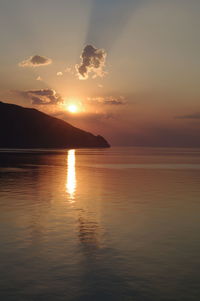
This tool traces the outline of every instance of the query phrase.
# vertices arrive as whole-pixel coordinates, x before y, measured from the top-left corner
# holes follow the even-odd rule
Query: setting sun
[[[78,109],[76,105],[69,105],[67,108],[67,110],[71,113],[75,113],[79,110]]]

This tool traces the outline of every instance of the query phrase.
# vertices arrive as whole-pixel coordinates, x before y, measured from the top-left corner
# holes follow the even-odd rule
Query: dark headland
[[[64,121],[41,112],[35,109],[22,107],[17,105],[0,102],[0,147],[3,148],[105,148],[110,146],[106,140],[100,135],[96,136],[90,133],[77,128]]]

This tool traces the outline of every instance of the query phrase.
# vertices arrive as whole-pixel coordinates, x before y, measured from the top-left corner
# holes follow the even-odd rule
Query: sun
[[[68,106],[67,109],[70,113],[76,113],[78,111],[78,107],[76,105],[72,104]]]

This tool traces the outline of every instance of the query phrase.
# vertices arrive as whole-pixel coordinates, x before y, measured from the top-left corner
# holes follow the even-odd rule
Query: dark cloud
[[[37,55],[33,56],[32,56],[19,63],[19,66],[22,67],[36,67],[48,65],[52,63],[52,60],[49,58],[43,56]]]
[[[177,116],[176,119],[200,119],[200,113],[194,113],[192,114],[185,115],[179,116]]]
[[[117,97],[109,96],[107,97],[97,97],[89,98],[88,96],[87,101],[90,102],[91,104],[95,104],[112,105],[125,105],[127,103],[123,96]]]
[[[76,68],[79,79],[83,80],[88,78],[89,73],[92,72],[93,74],[93,78],[97,77],[98,76],[102,77],[106,74],[103,70],[104,65],[105,66],[106,55],[107,55],[104,49],[98,49],[94,47],[91,45],[87,45],[83,50],[83,51],[80,58],[82,60],[80,65],[76,65]]]
[[[51,89],[43,89],[39,90],[34,90],[24,91],[20,91],[17,93],[24,97],[29,99],[34,105],[51,105],[61,103],[63,103],[63,99],[62,98],[55,90]]]

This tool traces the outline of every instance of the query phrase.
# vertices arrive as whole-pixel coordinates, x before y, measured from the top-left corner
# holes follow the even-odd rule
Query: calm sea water
[[[93,300],[101,300],[168,301],[200,301],[200,221],[200,150],[184,149],[121,148],[45,151],[0,150],[0,300],[5,301]]]

